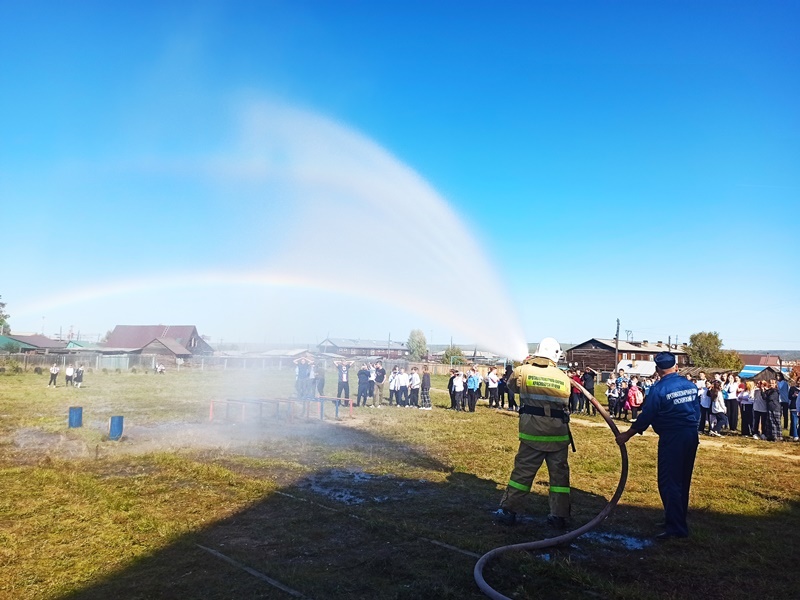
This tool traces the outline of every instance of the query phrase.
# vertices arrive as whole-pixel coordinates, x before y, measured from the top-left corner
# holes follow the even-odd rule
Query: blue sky
[[[616,317],[635,339],[687,338],[694,331],[717,330],[729,348],[800,348],[797,211],[800,197],[800,40],[800,5],[795,2],[220,2],[54,3],[0,2],[0,214],[6,258],[0,289],[14,330],[97,335],[120,323],[193,323],[214,341],[315,341],[327,335],[404,339],[412,327],[422,328],[435,344],[455,339],[497,346],[514,330],[529,341],[551,334],[568,343],[613,335]],[[324,193],[315,205],[303,204],[300,191],[231,173],[231,165],[254,164],[268,152],[274,165],[312,156],[353,179],[369,177],[370,149],[343,164],[316,152],[316,139],[295,156],[270,137],[253,140],[253,107],[266,103],[320,117],[369,140],[432,186],[464,226],[454,228],[447,214],[431,224],[425,206],[394,202],[388,218],[368,220],[370,209]],[[203,273],[260,271],[288,254],[290,271],[330,273],[327,250],[340,248],[342,287],[235,283]],[[296,232],[307,212],[341,201],[341,217]],[[443,266],[426,245],[433,239],[457,262]],[[365,282],[407,294],[364,292]],[[192,283],[168,285],[187,273],[199,274]],[[476,240],[481,256],[472,258],[466,237]],[[414,307],[412,293],[439,310]],[[458,326],[468,321],[482,324],[482,330]],[[227,175],[209,175],[210,165]]]

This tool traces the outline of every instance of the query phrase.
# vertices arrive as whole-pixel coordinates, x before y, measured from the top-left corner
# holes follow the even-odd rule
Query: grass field
[[[554,536],[547,526],[546,470],[539,473],[527,513],[513,529],[501,528],[491,519],[509,475],[517,445],[517,415],[480,406],[474,415],[441,410],[449,403],[444,392],[433,392],[434,411],[389,408],[342,410],[337,422],[329,405],[326,420],[268,415],[258,423],[249,413],[245,422],[208,419],[210,399],[287,396],[293,384],[290,371],[182,371],[159,376],[139,373],[87,373],[84,388],[46,388],[46,377],[26,373],[0,376],[0,598],[292,598],[266,581],[267,577],[309,598],[481,598],[471,575],[477,556],[497,546]],[[772,444],[734,437],[701,440],[690,505],[693,538],[659,545],[650,542],[662,517],[656,484],[656,435],[647,435],[630,441],[630,478],[619,507],[594,534],[546,554],[517,553],[490,564],[485,577],[497,590],[513,598],[795,598],[800,585],[796,538],[800,524],[800,444]],[[578,452],[571,455],[574,526],[598,513],[617,484],[620,458],[612,436],[599,417],[578,417],[572,421]],[[125,416],[125,435],[119,443],[106,440],[111,415]],[[67,430],[68,407],[83,406],[84,427]],[[434,378],[434,387],[445,388],[445,378]]]

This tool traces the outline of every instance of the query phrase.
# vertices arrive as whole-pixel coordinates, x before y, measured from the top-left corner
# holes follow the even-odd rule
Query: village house
[[[195,326],[175,326],[155,325],[145,326],[117,325],[111,333],[100,351],[105,354],[152,354],[170,356],[183,359],[195,356],[204,356],[213,354],[213,348],[199,335]]]
[[[616,340],[612,339],[592,338],[584,342],[576,345],[566,351],[566,363],[576,363],[578,368],[590,367],[599,371],[615,371],[617,366],[617,352],[615,348]],[[685,367],[690,365],[689,357],[684,345],[670,345],[659,341],[655,343],[644,340],[640,342],[620,340],[618,344],[618,361],[653,361],[656,354],[665,351],[669,351],[676,355],[678,367]]]

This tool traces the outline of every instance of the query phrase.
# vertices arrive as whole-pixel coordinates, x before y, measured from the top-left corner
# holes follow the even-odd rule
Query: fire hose
[[[480,557],[474,568],[474,578],[478,586],[483,593],[494,600],[512,600],[493,589],[485,580],[483,576],[483,569],[490,560],[506,552],[519,551],[534,551],[568,543],[598,526],[612,511],[617,504],[624,490],[628,472],[628,457],[625,445],[619,445],[621,457],[621,470],[619,482],[612,497],[598,515],[580,527],[574,530],[561,535],[536,541],[503,546],[495,548]],[[620,432],[609,414],[600,404],[594,396],[578,383],[572,381],[572,385],[579,389],[599,412],[616,437]]]

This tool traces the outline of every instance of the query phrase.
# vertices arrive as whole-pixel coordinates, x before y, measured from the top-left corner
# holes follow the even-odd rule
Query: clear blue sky
[[[304,231],[304,261],[336,246],[336,236],[358,239],[365,253],[342,268],[342,280],[369,279],[376,270],[396,273],[387,283],[414,289],[431,305],[457,307],[469,295],[468,319],[491,324],[500,305],[529,341],[551,334],[568,343],[613,335],[616,317],[635,339],[682,339],[699,330],[717,330],[727,346],[741,349],[800,348],[798,263],[800,187],[800,2],[343,2],[26,2],[0,1],[0,191],[4,257],[0,291],[14,331],[103,333],[117,324],[192,323],[215,341],[315,341],[324,335],[403,339],[418,326],[436,343],[477,340],[433,314],[402,310],[403,298],[390,310],[358,290],[320,291],[301,286],[225,283],[222,276],[169,286],[184,273],[256,271],[290,237],[281,220],[303,221],[302,205],[281,200],[279,189],[261,201],[249,184],[210,182],[196,167],[262,156],[249,145],[240,114],[259,101],[297,108],[359,133],[417,173],[448,202],[483,250],[492,278],[465,265],[462,284],[445,295],[430,285],[438,265],[408,231],[427,214],[397,203],[397,221],[378,226],[355,212],[329,230]],[[463,238],[450,239],[447,221],[434,225],[457,254]],[[388,242],[403,249],[385,265],[380,245]],[[279,142],[269,151],[284,158]]]

